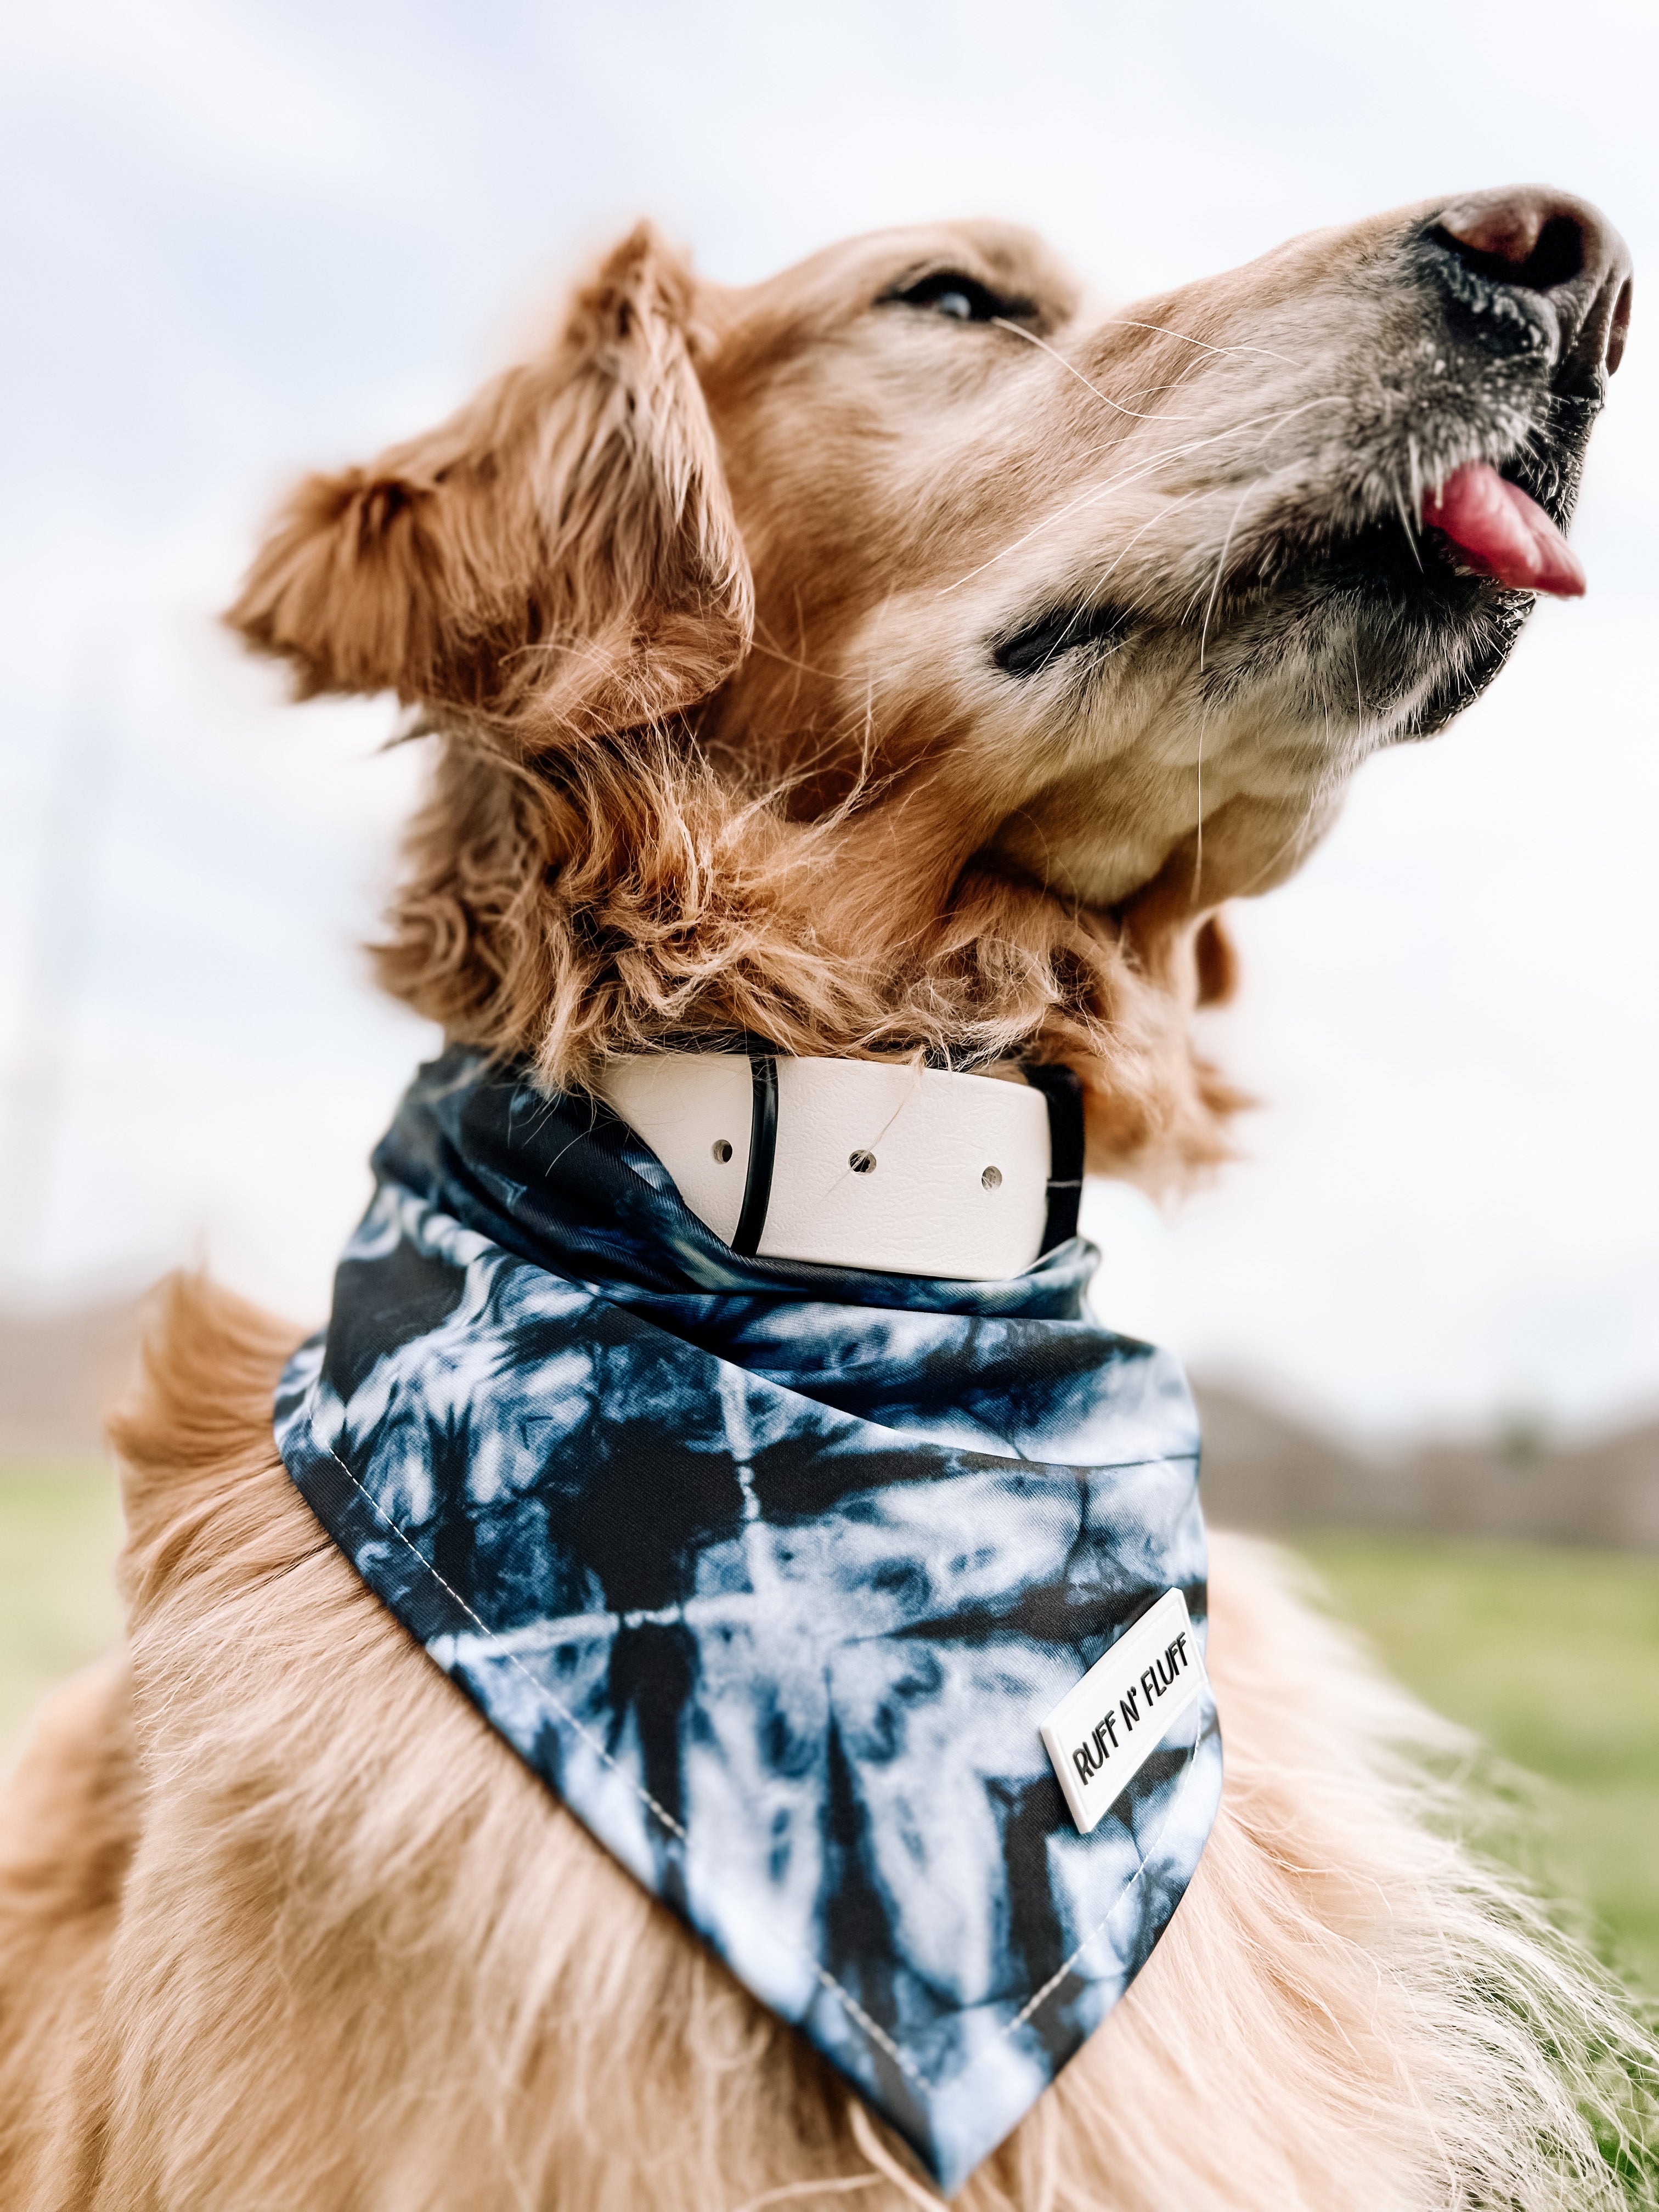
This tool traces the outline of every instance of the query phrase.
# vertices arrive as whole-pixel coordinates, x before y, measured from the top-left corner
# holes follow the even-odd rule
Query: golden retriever
[[[1085,1084],[1091,1168],[1170,1186],[1224,1156],[1234,1092],[1193,1050],[1192,1013],[1230,987],[1220,903],[1280,882],[1310,851],[1367,752],[1437,732],[1498,672],[1536,590],[1577,587],[1559,532],[1629,312],[1620,241],[1583,204],[1532,188],[1426,204],[1297,240],[1239,271],[1114,313],[1024,231],[979,222],[860,238],[750,290],[706,283],[648,227],[623,240],[573,300],[554,341],[428,435],[301,488],[258,556],[230,621],[309,693],[394,691],[434,745],[432,781],[377,959],[385,986],[459,1038],[531,1060],[547,1085],[581,1089],[609,1056],[737,1029],[802,1055],[947,1055],[957,1066],[1065,1061]],[[202,1282],[178,1281],[162,1297],[143,1388],[114,1425],[126,1500],[126,1647],[47,1706],[0,1814],[0,2200],[17,2212],[504,2212],[937,2203],[836,2077],[614,1863],[414,1648],[314,1522],[272,1446],[271,1388],[296,1334]],[[1613,2206],[1638,2190],[1652,2050],[1628,2006],[1514,1886],[1456,1841],[1458,1740],[1379,1679],[1258,1548],[1215,1540],[1210,1653],[1228,1746],[1223,1811],[1187,1901],[1127,1999],[956,2200],[973,2210]]]

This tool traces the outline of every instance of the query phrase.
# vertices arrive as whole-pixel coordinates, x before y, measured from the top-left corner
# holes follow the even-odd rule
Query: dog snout
[[[1548,341],[1553,319],[1561,370],[1568,379],[1616,371],[1622,356],[1630,319],[1632,289],[1630,256],[1619,234],[1593,204],[1548,187],[1526,186],[1470,196],[1448,206],[1425,231],[1444,287],[1467,314],[1468,323],[1492,351],[1511,352]]]

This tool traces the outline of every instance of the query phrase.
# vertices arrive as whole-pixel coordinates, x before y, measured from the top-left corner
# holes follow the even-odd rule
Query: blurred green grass
[[[106,1462],[90,1459],[0,1462],[0,1772],[10,1766],[35,1705],[53,1686],[104,1651],[120,1632],[121,1614],[112,1586],[112,1568],[122,1536],[116,1480]]]
[[[1528,1873],[1589,1910],[1600,1948],[1627,1978],[1659,1994],[1659,1559],[1456,1539],[1346,1532],[1305,1536],[1296,1546],[1325,1582],[1338,1612],[1360,1626],[1389,1666],[1432,1706],[1476,1730],[1505,1759],[1543,1778],[1545,1787],[1517,1850]],[[0,1462],[0,1770],[15,1754],[31,1710],[50,1687],[108,1646],[120,1626],[109,1571],[121,1536],[114,1477],[102,1462]]]
[[[1484,1540],[1343,1531],[1303,1538],[1295,1547],[1316,1567],[1340,1613],[1362,1628],[1390,1669],[1435,1709],[1474,1730],[1503,1756],[1546,1784],[1517,1836],[1483,1839],[1513,1857],[1547,1889],[1589,1908],[1595,1947],[1626,1979],[1659,1995],[1659,1558]]]

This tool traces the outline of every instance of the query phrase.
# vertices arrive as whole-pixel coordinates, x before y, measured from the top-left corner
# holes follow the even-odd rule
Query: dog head
[[[1214,909],[1294,870],[1368,751],[1443,727],[1499,670],[1539,587],[1572,588],[1559,537],[1629,316],[1628,263],[1618,238],[1583,203],[1530,188],[1414,209],[1297,240],[1238,271],[1116,312],[1100,307],[1028,233],[981,223],[856,240],[745,290],[703,283],[648,228],[635,232],[575,296],[556,344],[495,381],[438,431],[301,489],[258,556],[230,620],[255,647],[291,663],[300,692],[393,690],[441,747],[380,965],[388,985],[456,1036],[535,1056],[550,1081],[579,1081],[599,1057],[702,1030],[758,1031],[790,1051],[1064,1058],[1085,1079],[1094,1164],[1164,1173],[1216,1155],[1231,1093],[1190,1051],[1190,1008],[1226,991],[1231,964]],[[1516,532],[1550,553],[1540,570],[1505,552]],[[1451,497],[1456,486],[1492,508],[1477,527]]]

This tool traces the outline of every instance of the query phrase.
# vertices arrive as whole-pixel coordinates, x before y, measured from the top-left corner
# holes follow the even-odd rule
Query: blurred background
[[[197,1261],[301,1322],[321,1318],[336,1250],[368,1194],[364,1158],[430,1033],[369,992],[361,955],[423,765],[385,702],[284,708],[271,675],[240,661],[215,628],[265,512],[301,468],[357,459],[439,417],[508,357],[586,256],[648,211],[722,279],[745,282],[855,229],[937,216],[993,213],[1035,223],[1121,301],[1215,270],[1304,230],[1433,193],[1541,178],[1596,199],[1626,233],[1638,266],[1635,336],[1592,453],[1574,539],[1591,576],[1586,601],[1540,606],[1504,680],[1450,734],[1370,764],[1334,835],[1292,884],[1236,915],[1246,984],[1210,1043],[1261,1100],[1234,1168],[1172,1215],[1109,1184],[1089,1193],[1103,1318],[1180,1350],[1201,1383],[1212,1513],[1294,1537],[1408,1680],[1553,1784],[1526,1824],[1547,1878],[1586,1901],[1601,1943],[1659,1989],[1659,940],[1650,852],[1659,796],[1650,635],[1659,581],[1659,350],[1644,327],[1642,280],[1659,244],[1650,103],[1659,41],[1652,15],[1626,7],[1264,6],[845,3],[832,9],[335,0],[58,0],[0,16],[0,283],[7,307],[0,501],[0,1759],[37,1694],[112,1632],[106,1569],[117,1522],[96,1413],[131,1357],[137,1293],[167,1266]]]

